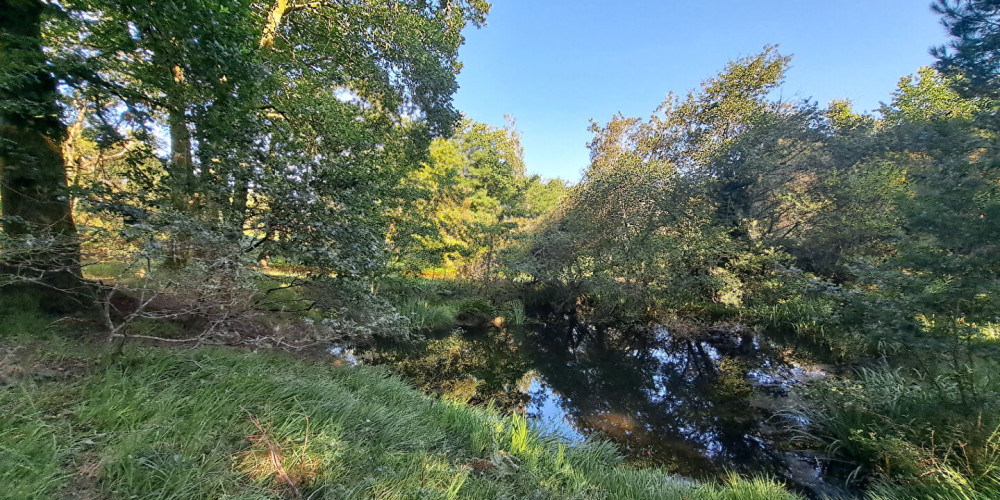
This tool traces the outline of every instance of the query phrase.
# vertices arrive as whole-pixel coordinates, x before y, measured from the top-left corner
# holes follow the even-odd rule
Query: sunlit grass
[[[502,314],[503,324],[510,325],[524,325],[527,319],[524,302],[517,300],[513,300],[504,303],[499,312]]]
[[[128,263],[109,261],[105,262],[90,263],[82,265],[82,273],[85,278],[91,280],[111,280],[119,278],[128,272],[132,274],[147,271],[144,269],[140,271],[137,266],[131,266]],[[136,267],[136,269],[131,269],[132,267]]]
[[[310,438],[309,419],[304,417],[305,430],[282,438],[266,423],[262,424],[255,416],[247,415],[259,432],[247,438],[252,444],[250,450],[239,454],[236,469],[258,483],[280,491],[284,489],[301,496],[301,488],[311,486],[322,472],[326,463],[335,463],[339,439],[323,434]]]
[[[132,348],[116,358],[106,348],[65,341],[34,341],[23,338],[3,344],[35,353],[35,360],[55,364],[71,355],[92,360],[81,374],[56,378],[17,376],[0,393],[0,479],[11,498],[55,498],[73,491],[87,490],[98,498],[278,498],[295,489],[305,498],[344,498],[664,498],[792,498],[779,486],[766,481],[748,490],[737,479],[729,486],[676,481],[656,469],[636,470],[625,465],[613,445],[598,441],[570,447],[535,433],[522,417],[505,417],[491,410],[428,398],[380,368],[334,366],[315,359],[306,363],[285,355],[216,349],[174,350]]]

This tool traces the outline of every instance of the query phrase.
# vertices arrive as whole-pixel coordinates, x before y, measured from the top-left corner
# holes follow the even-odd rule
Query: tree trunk
[[[2,228],[7,235],[17,240],[32,236],[38,247],[28,252],[8,254],[0,273],[35,282],[31,287],[37,289],[42,305],[51,310],[67,310],[77,307],[87,291],[80,274],[80,247],[72,215],[64,161],[60,143],[65,134],[65,127],[61,121],[56,80],[47,70],[45,56],[42,49],[41,26],[44,6],[37,0],[0,0],[0,68],[27,68],[23,74],[14,73],[8,80],[13,82],[0,90],[0,201],[3,211]]]
[[[195,185],[192,155],[192,144],[190,131],[188,127],[186,113],[187,106],[184,95],[184,72],[180,66],[172,66],[174,84],[168,91],[168,121],[171,149],[169,171],[172,207],[181,212],[189,212],[193,210]],[[169,267],[177,268],[185,266],[191,251],[190,235],[180,232],[170,242],[170,250],[165,263]]]
[[[171,180],[172,200],[174,207],[181,211],[188,211],[194,192],[194,176],[192,154],[192,143],[190,131],[188,127],[186,113],[187,105],[183,95],[184,77],[183,69],[175,65],[172,70],[175,82],[168,99],[169,103],[168,118],[171,146],[170,175]]]
[[[250,172],[243,170],[239,170],[234,177],[234,187],[232,204],[233,220],[239,224],[241,228],[247,218],[248,202],[249,192]]]

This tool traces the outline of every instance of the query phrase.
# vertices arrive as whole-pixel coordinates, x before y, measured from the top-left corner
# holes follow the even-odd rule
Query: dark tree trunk
[[[192,142],[190,132],[188,128],[185,103],[182,97],[177,96],[170,99],[172,106],[168,113],[171,146],[170,176],[172,183],[171,187],[174,207],[181,211],[188,211],[192,202],[192,196],[195,190],[194,174],[192,156]]]
[[[41,26],[44,7],[38,0],[0,0],[0,67],[16,69],[10,75],[7,86],[0,88],[0,201],[3,211],[2,228],[7,235],[16,238],[31,236],[40,242],[54,241],[28,254],[17,254],[4,262],[0,273],[17,274],[34,280],[45,307],[58,310],[70,309],[86,294],[80,271],[80,247],[72,214],[64,162],[60,144],[65,134],[65,127],[61,121],[56,80],[48,71],[41,43]]]
[[[169,170],[171,194],[171,202],[174,208],[183,213],[192,212],[194,208],[195,181],[192,154],[192,142],[186,114],[187,107],[184,95],[184,72],[180,66],[172,66],[174,83],[168,90],[168,121],[170,136],[171,152]],[[185,266],[191,253],[190,235],[183,232],[174,235],[170,243],[171,247],[165,263],[168,267],[177,268]]]
[[[249,178],[250,172],[243,170],[239,170],[235,176],[235,182],[233,198],[231,206],[233,214],[232,219],[239,224],[241,228],[248,216]]]

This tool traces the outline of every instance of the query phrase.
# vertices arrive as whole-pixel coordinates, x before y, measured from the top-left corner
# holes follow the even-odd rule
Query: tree
[[[901,169],[905,169],[906,189],[896,198],[903,231],[896,235],[892,256],[877,265],[871,279],[882,281],[881,288],[892,291],[913,309],[927,315],[960,318],[971,323],[993,321],[996,308],[996,278],[1000,273],[1000,255],[996,243],[1000,237],[1000,197],[996,190],[1000,177],[996,154],[997,132],[977,117],[996,113],[995,102],[975,97],[962,97],[961,77],[946,77],[930,69],[922,69],[917,78],[903,78],[892,102],[883,109],[883,114],[894,121],[898,152],[887,156]]]
[[[8,238],[37,237],[35,250],[28,248],[10,258],[11,248],[7,249],[8,255],[2,271],[10,275],[31,279],[43,287],[44,304],[58,308],[66,308],[66,301],[61,292],[80,290],[79,246],[71,210],[64,163],[60,143],[65,135],[65,128],[61,120],[57,84],[44,54],[41,35],[45,6],[37,0],[2,0],[0,4],[0,132],[0,198],[3,210],[2,227]]]
[[[996,0],[935,0],[932,9],[942,16],[942,23],[953,39],[949,44],[933,48],[931,52],[938,60],[937,68],[948,75],[962,74],[966,79],[962,83],[962,90],[971,95],[995,97],[1000,96],[1000,32],[1000,3]]]
[[[5,144],[18,146],[3,153],[4,238],[37,238],[44,226],[66,237],[75,236],[60,144],[64,134],[62,98],[74,97],[74,113],[79,112],[73,140],[86,136],[99,159],[112,147],[138,142],[145,146],[129,148],[128,163],[146,168],[159,160],[162,171],[137,184],[130,173],[92,188],[103,196],[86,205],[158,234],[148,240],[190,241],[199,230],[218,233],[245,244],[245,251],[280,252],[290,259],[342,277],[371,275],[384,261],[385,208],[391,189],[416,158],[424,157],[431,137],[449,134],[458,116],[451,103],[464,26],[482,24],[490,5],[482,0],[435,2],[300,2],[279,0],[269,7],[250,2],[107,0],[58,2],[8,0],[3,3],[1,91]],[[78,278],[79,254],[71,248],[59,254],[70,260],[54,267]],[[162,138],[168,146],[166,158],[152,158]],[[77,149],[73,163],[84,161]]]
[[[616,115],[605,125],[592,126],[591,161],[583,180],[569,195],[559,221],[548,225],[533,254],[549,263],[536,267],[549,276],[535,276],[544,281],[569,281],[571,285],[596,282],[589,288],[594,295],[621,287],[625,294],[653,293],[677,306],[693,301],[716,301],[737,305],[760,277],[767,275],[788,256],[771,248],[799,233],[820,205],[809,194],[812,179],[803,172],[816,166],[819,112],[814,107],[769,101],[768,94],[781,83],[789,58],[766,46],[760,54],[730,62],[721,72],[682,99],[671,95],[648,121]],[[562,262],[551,262],[554,255]]]
[[[513,124],[500,128],[464,119],[450,139],[438,139],[431,144],[429,160],[403,178],[400,188],[406,199],[393,217],[393,246],[401,263],[410,270],[441,266],[453,268],[467,274],[489,275],[502,249],[509,246],[512,230],[522,225],[531,212],[526,203],[528,190],[533,180],[526,177],[520,138]]]

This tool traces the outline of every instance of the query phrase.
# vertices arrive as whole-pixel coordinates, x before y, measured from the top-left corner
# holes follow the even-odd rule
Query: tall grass
[[[843,319],[845,307],[843,303],[824,297],[800,297],[793,300],[779,303],[755,305],[742,310],[743,317],[750,320],[766,330],[776,333],[787,333],[793,335],[799,343],[811,344],[821,349],[813,349],[815,354],[841,361],[871,354],[877,351],[878,340],[872,336],[863,334]]]
[[[452,328],[456,323],[457,307],[451,304],[436,304],[424,299],[412,298],[395,307],[399,314],[410,319],[411,327],[417,331],[429,332],[436,331],[446,331]]]
[[[0,298],[0,339],[7,337],[19,337],[27,335],[43,334],[47,336],[52,331],[57,318],[45,316],[38,311],[38,300],[27,293],[12,293],[5,290]]]
[[[836,378],[799,390],[808,402],[801,410],[813,425],[807,439],[825,447],[829,453],[845,457],[860,465],[856,475],[869,475],[877,479],[871,497],[888,499],[903,498],[1000,498],[1000,387],[991,375],[997,368],[995,362],[992,369],[980,365],[982,376],[971,384],[976,393],[962,395],[957,381],[946,373],[933,376],[921,371],[888,368],[862,369],[851,378]]]
[[[103,347],[6,338],[1,345],[31,353],[31,359],[7,360],[22,365],[22,373],[6,382],[0,396],[0,480],[9,498],[55,498],[71,494],[102,498],[184,499],[205,498],[279,498],[294,490],[308,498],[466,498],[781,499],[794,497],[773,482],[732,478],[728,484],[700,484],[672,479],[660,470],[629,468],[612,445],[598,441],[568,446],[533,432],[522,417],[505,417],[496,412],[428,398],[384,370],[368,367],[342,367],[315,359],[305,363],[284,355],[215,349],[173,350],[134,348],[116,357],[106,354]],[[87,360],[84,371],[57,378],[31,376],[32,366]]]
[[[500,310],[502,315],[503,315],[505,324],[513,325],[517,326],[524,325],[527,319],[525,308],[525,304],[519,300],[513,300],[505,303]]]
[[[510,418],[510,443],[509,448],[513,454],[520,454],[525,452],[529,446],[529,436],[527,420],[525,417],[519,414],[513,414]]]
[[[438,332],[447,331],[459,325],[473,326],[484,325],[493,319],[496,310],[480,285],[466,280],[429,279],[416,277],[396,276],[382,279],[377,285],[376,293],[391,302],[400,314],[410,319],[413,329],[422,332]]]

